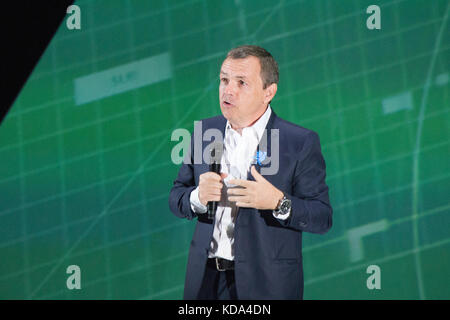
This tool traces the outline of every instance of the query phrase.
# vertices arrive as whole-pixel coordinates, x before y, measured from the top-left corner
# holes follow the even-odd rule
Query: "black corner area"
[[[29,0],[27,1],[10,1],[2,3],[0,11],[0,27],[2,35],[1,65],[1,95],[0,124],[15,100],[58,28],[66,14],[67,7],[75,1],[71,0],[59,0],[37,1]]]

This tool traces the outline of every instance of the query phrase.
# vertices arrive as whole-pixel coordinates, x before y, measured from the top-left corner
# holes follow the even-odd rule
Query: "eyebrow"
[[[245,76],[235,76],[235,78],[247,79],[247,77]],[[224,75],[227,76],[228,76],[228,74],[222,71],[219,73]]]

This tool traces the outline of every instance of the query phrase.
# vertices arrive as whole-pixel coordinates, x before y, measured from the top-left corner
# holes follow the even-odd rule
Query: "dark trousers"
[[[198,299],[205,300],[237,300],[237,294],[236,290],[234,270],[218,271],[213,259],[208,259],[201,287],[199,292]]]

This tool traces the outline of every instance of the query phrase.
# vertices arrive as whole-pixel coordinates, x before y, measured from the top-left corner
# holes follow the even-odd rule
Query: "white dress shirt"
[[[242,135],[233,129],[227,120],[225,129],[224,150],[221,161],[221,172],[226,173],[227,177],[224,180],[221,199],[218,203],[215,220],[213,236],[208,254],[209,258],[217,257],[230,260],[234,260],[234,228],[236,219],[239,209],[234,202],[229,202],[227,197],[228,181],[231,179],[240,179],[247,180],[247,176],[252,162],[255,159],[257,147],[266,127],[271,114],[270,104],[264,114],[251,126],[242,129]],[[197,213],[206,213],[208,208],[199,201],[198,187],[191,192],[190,201],[192,210]],[[287,219],[290,213],[277,215],[274,211],[274,217],[282,220]]]

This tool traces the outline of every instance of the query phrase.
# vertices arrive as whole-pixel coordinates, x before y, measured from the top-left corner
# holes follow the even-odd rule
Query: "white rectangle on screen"
[[[74,96],[76,105],[84,104],[131,90],[172,78],[172,68],[170,54],[167,52],[162,54],[139,60],[78,78],[74,79]]]
[[[385,98],[382,102],[383,112],[385,114],[389,114],[402,110],[408,110],[413,109],[413,102],[412,95],[410,91],[406,91],[396,95]]]

